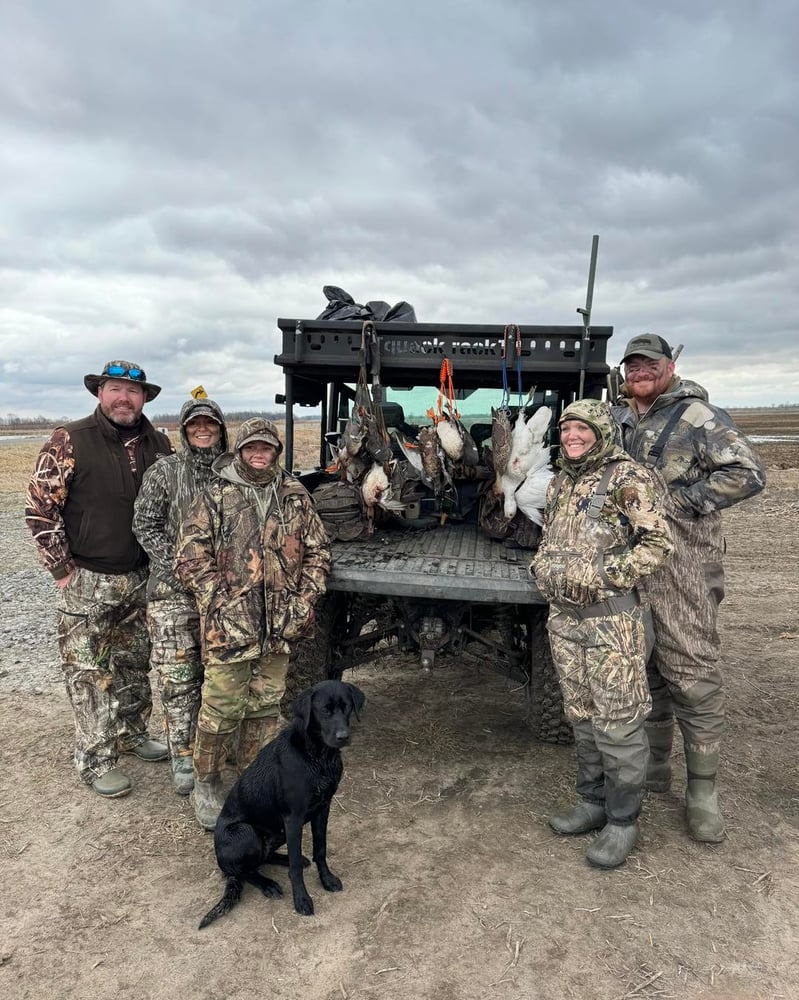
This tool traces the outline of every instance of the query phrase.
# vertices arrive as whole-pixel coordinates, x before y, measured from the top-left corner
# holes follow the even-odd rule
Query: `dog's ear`
[[[295,698],[294,707],[294,712],[295,718],[301,719],[304,730],[308,730],[311,714],[313,692],[312,689],[306,689]]]
[[[351,705],[357,719],[360,720],[360,715],[359,713],[365,702],[365,696],[361,690],[356,686],[350,683],[346,683],[346,686],[350,695]]]

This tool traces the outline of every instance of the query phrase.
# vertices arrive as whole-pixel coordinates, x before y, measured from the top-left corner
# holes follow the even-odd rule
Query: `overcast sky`
[[[799,5],[793,0],[713,3],[662,1],[416,0],[0,0],[0,414],[82,417],[94,405],[81,380],[113,357],[137,361],[164,389],[149,412],[174,411],[198,382],[226,409],[271,409],[283,381],[272,360],[278,348],[276,317],[315,317],[324,309],[323,284],[341,285],[359,300],[409,300],[421,322],[579,323],[575,308],[584,304],[592,233],[601,235],[592,322],[615,327],[609,355],[618,362],[628,337],[649,330],[686,346],[678,370],[708,386],[713,401],[726,406],[799,401],[799,85]]]

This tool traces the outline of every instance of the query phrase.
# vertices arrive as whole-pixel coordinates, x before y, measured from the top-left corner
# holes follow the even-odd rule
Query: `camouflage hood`
[[[207,398],[192,398],[183,404],[179,418],[179,433],[184,450],[199,454],[205,452],[212,453],[214,457],[226,451],[228,447],[228,436],[224,416],[220,406],[212,400]],[[194,417],[202,415],[208,416],[220,423],[221,435],[219,444],[210,449],[200,449],[192,448],[188,441],[185,429],[185,424]]]
[[[593,429],[598,439],[593,448],[577,461],[568,460],[562,453],[557,462],[557,466],[572,474],[611,458],[618,457],[622,454],[616,443],[617,437],[616,426],[607,402],[591,399],[581,399],[570,404],[559,418],[559,425],[570,419],[582,421]]]

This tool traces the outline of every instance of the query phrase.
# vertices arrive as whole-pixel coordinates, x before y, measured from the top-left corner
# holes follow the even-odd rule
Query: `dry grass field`
[[[222,892],[210,836],[199,831],[188,803],[171,793],[166,766],[125,761],[136,785],[128,798],[104,802],[77,784],[71,765],[71,711],[60,682],[52,619],[53,587],[40,571],[21,519],[23,493],[40,441],[0,442],[0,670],[3,735],[0,752],[0,994],[8,1000],[171,1000],[175,996],[203,1000],[492,1000],[770,1000],[799,998],[799,770],[796,757],[796,683],[799,556],[799,412],[766,411],[735,414],[750,435],[792,438],[760,446],[769,480],[765,493],[725,513],[727,590],[720,617],[728,695],[728,729],[719,784],[729,835],[721,846],[697,845],[685,836],[681,807],[685,771],[677,748],[673,791],[646,801],[640,843],[625,867],[609,873],[589,869],[582,857],[588,838],[557,838],[546,825],[547,816],[572,795],[573,749],[534,744],[524,724],[524,692],[483,664],[442,660],[426,673],[414,659],[378,658],[344,677],[362,686],[368,701],[345,757],[345,776],[330,815],[329,860],[346,891],[328,896],[311,868],[307,878],[317,915],[300,918],[287,898],[267,901],[249,886],[235,912],[200,933],[196,922]],[[301,423],[297,465],[315,454],[314,426]],[[271,872],[287,887],[286,872]]]

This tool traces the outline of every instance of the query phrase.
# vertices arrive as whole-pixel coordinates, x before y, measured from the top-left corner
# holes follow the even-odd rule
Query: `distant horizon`
[[[0,417],[0,430],[7,430],[17,427],[29,430],[45,429],[78,419],[88,414],[84,413],[74,416],[48,417],[43,415],[27,416],[10,413]],[[736,412],[779,409],[784,410],[799,409],[799,401],[795,402],[742,406],[714,404],[729,412]],[[285,420],[285,412],[265,409],[259,411],[249,408],[239,411],[232,411],[226,414],[226,420],[233,422],[242,420],[254,415],[281,420]],[[145,414],[152,424],[159,425],[170,423],[178,424],[179,412],[172,414]],[[322,412],[318,409],[312,412],[294,413],[294,423],[319,420]],[[426,412],[414,413],[403,406],[406,421],[423,421],[428,419]],[[464,415],[469,417],[488,416],[483,410],[466,413],[459,407]]]

